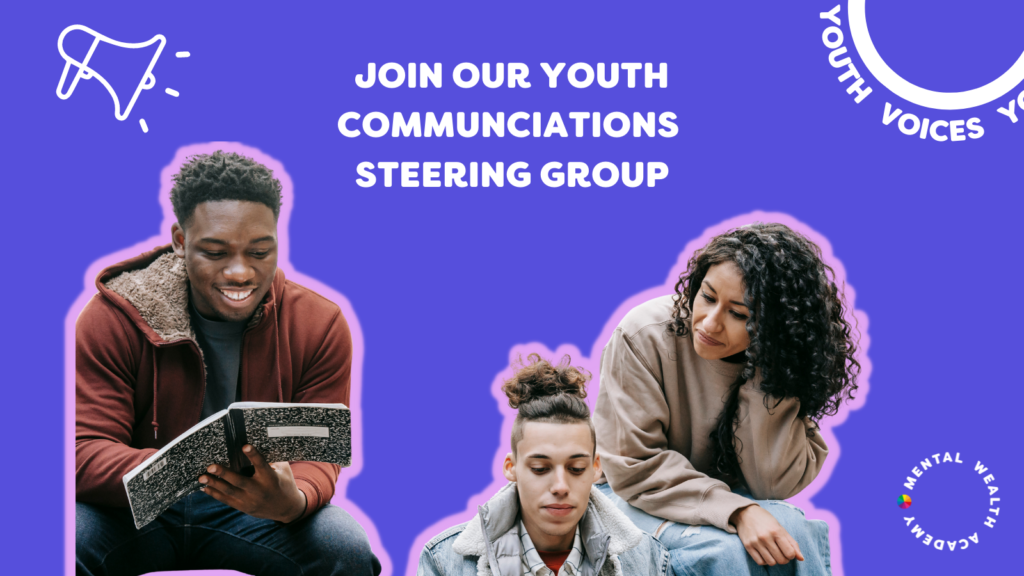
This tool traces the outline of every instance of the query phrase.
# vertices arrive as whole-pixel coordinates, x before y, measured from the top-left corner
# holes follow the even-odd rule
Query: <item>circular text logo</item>
[[[997,78],[982,86],[970,90],[955,92],[939,92],[915,85],[902,77],[889,66],[878,51],[871,37],[865,12],[866,0],[848,0],[846,16],[849,36],[864,66],[877,82],[889,90],[896,98],[893,102],[885,101],[881,117],[883,126],[893,126],[906,135],[939,142],[958,142],[981,139],[986,133],[984,119],[993,124],[1002,115],[1002,122],[1017,123],[1024,107],[1024,91],[1011,94],[1024,79],[1024,52],[1020,55],[1013,65]],[[842,5],[837,5],[827,12],[820,12],[819,16],[827,25],[822,34],[823,43],[830,51],[828,59],[832,67],[843,71],[838,80],[859,105],[872,94],[873,89],[850,57],[846,34],[843,30]],[[902,109],[903,104],[899,101],[946,113],[976,108],[973,116],[940,114],[935,117],[920,115]]]
[[[933,526],[940,519],[933,516],[919,519],[915,516],[904,516],[903,520],[910,530],[911,535],[925,545],[938,550],[954,551],[967,549],[970,545],[979,543],[979,529],[995,527],[1000,511],[999,505],[1001,498],[996,495],[1000,489],[995,483],[995,477],[981,461],[977,461],[973,471],[977,473],[978,490],[983,490],[987,493],[984,498],[969,488],[972,493],[963,493],[963,489],[951,494],[944,494],[943,498],[953,498],[964,499],[967,504],[974,502],[987,502],[987,509],[970,512],[962,521],[957,517],[957,524],[963,524],[962,529],[958,526],[958,533],[949,533],[935,534],[928,529],[929,520]],[[922,460],[912,468],[903,486],[908,492],[921,488],[926,481],[925,477],[932,468],[955,466],[962,467],[964,463],[959,452],[939,452]],[[911,497],[905,493],[898,498],[900,508],[905,510],[911,507]],[[931,507],[932,511],[946,507],[939,505]],[[943,531],[949,532],[948,523]],[[919,505],[925,501],[919,498]]]

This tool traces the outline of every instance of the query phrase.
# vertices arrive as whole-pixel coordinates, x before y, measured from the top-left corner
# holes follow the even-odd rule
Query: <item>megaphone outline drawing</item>
[[[113,99],[116,119],[122,121],[128,117],[141,91],[153,88],[156,81],[152,71],[162,52],[166,43],[166,39],[163,35],[158,34],[148,41],[137,43],[127,43],[114,40],[83,25],[71,25],[64,29],[58,39],[58,50],[66,62],[56,92],[60,99],[65,100],[70,97],[81,79],[97,79],[106,89]],[[101,41],[120,47],[133,49],[144,48],[159,42],[157,49],[132,97],[122,114],[118,95],[104,77],[88,66],[89,61]],[[67,55],[63,48],[63,40],[66,35],[75,30],[80,30],[92,35],[94,39],[83,61],[80,62]],[[73,64],[79,69],[66,92],[62,92],[69,70]]]

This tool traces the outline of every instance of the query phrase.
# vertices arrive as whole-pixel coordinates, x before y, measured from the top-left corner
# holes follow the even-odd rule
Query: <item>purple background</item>
[[[828,62],[819,14],[835,3],[658,3],[354,4],[320,8],[175,2],[149,11],[134,4],[5,7],[3,131],[8,272],[3,349],[6,394],[0,429],[7,451],[4,564],[11,573],[58,574],[62,569],[63,322],[90,262],[149,237],[160,222],[159,173],[182,145],[215,140],[241,141],[281,160],[294,182],[296,199],[290,230],[293,266],[344,294],[358,313],[364,336],[364,471],[349,484],[348,496],[373,518],[399,575],[414,537],[488,485],[502,421],[489,388],[516,343],[571,344],[588,351],[610,315],[626,298],[661,283],[685,245],[710,225],[756,209],[788,213],[829,239],[871,324],[871,393],[866,405],[836,429],[843,455],[814,505],[834,512],[842,524],[845,574],[1008,572],[1021,523],[1014,503],[1021,488],[1017,414],[1022,399],[1015,300],[1020,286],[1021,157],[1024,129],[994,111],[1019,92],[973,111],[937,113],[899,101],[867,74],[874,93],[857,106]],[[995,79],[1024,51],[1024,4],[1010,2],[875,2],[866,10],[873,39],[890,66],[911,81],[935,90],[965,90]],[[335,128],[342,112],[401,111],[676,112],[681,133],[674,138],[346,139]],[[160,32],[169,39],[152,90],[143,93],[127,121],[115,121],[110,98],[98,83],[84,81],[66,102],[53,93],[63,66],[55,39],[70,24],[83,24],[120,41],[142,41]],[[361,161],[529,161],[535,184],[529,188],[411,189],[355,186],[355,164]],[[931,484],[910,509],[938,535],[979,533],[981,544],[953,553],[926,548],[911,537],[895,501],[915,463],[939,451],[960,451],[968,464],[982,460],[996,477],[1004,512],[993,530],[981,525],[982,506],[961,504],[978,484],[938,466],[920,480]],[[654,188],[546,188],[538,170],[547,161],[664,161],[672,172]],[[539,62],[668,62],[668,89],[548,87]],[[963,143],[923,141],[880,123],[885,101],[932,119],[982,118],[985,137]],[[358,89],[352,79],[371,62],[442,62],[447,76],[443,89]],[[450,70],[462,62],[527,62],[533,89],[462,89],[450,82]],[[114,50],[93,61],[118,87],[136,83],[146,62]]]

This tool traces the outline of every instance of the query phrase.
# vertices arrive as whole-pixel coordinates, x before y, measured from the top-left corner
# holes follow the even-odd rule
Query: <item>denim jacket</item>
[[[417,576],[522,576],[521,547],[516,521],[519,515],[519,501],[515,483],[509,483],[479,509],[478,514],[468,522],[453,527],[441,533],[426,544],[421,554]],[[585,553],[579,576],[666,576],[669,572],[669,555],[661,543],[639,529],[603,494],[595,488],[591,492],[589,505],[579,525]]]

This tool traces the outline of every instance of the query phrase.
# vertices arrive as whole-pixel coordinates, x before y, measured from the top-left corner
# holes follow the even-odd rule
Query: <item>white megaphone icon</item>
[[[121,121],[125,120],[130,113],[141,91],[150,89],[155,86],[155,78],[152,71],[166,43],[166,38],[159,34],[147,41],[139,43],[126,43],[117,41],[96,32],[88,27],[80,25],[73,25],[64,29],[58,39],[58,49],[66,63],[57,88],[57,96],[63,100],[69,98],[75,89],[80,79],[97,79],[107,90],[113,99],[115,108],[115,117]],[[101,41],[123,48],[135,49],[147,47],[159,42],[158,47],[124,111],[122,113],[120,102],[117,94],[106,79],[87,65]],[[79,30],[91,35],[95,38],[82,62],[68,56],[64,49],[63,42],[65,37],[70,31]],[[64,87],[69,70],[72,65],[76,66],[78,70],[66,91],[61,91]]]

